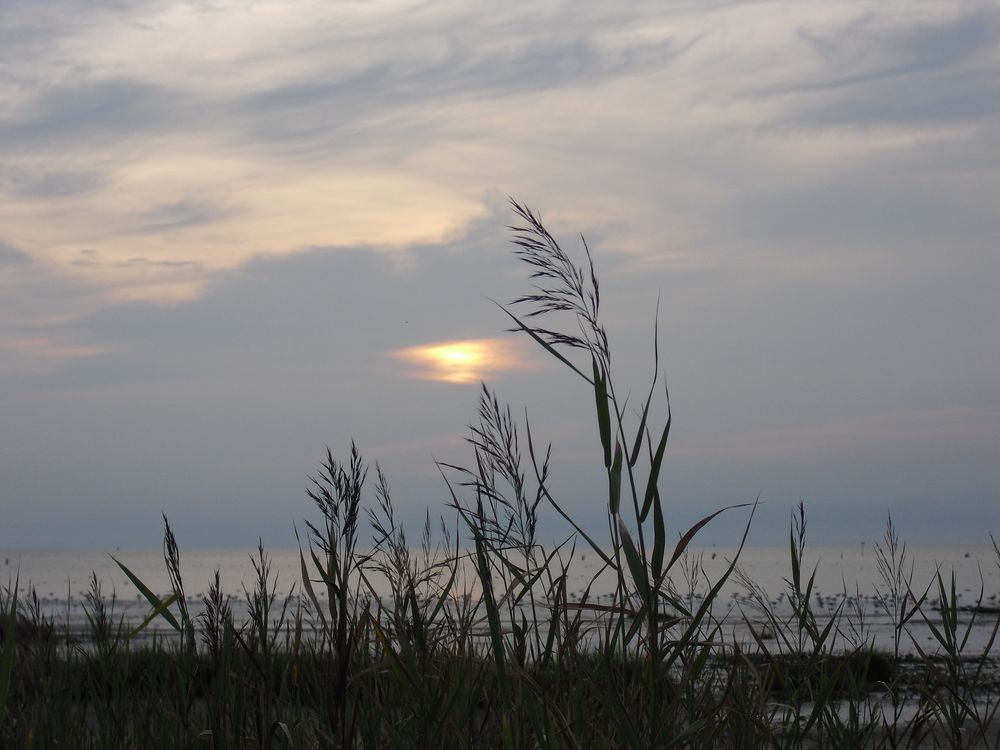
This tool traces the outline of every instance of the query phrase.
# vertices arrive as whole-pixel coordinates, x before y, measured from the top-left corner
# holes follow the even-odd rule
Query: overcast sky
[[[527,269],[510,252],[508,195],[534,208],[569,251],[579,252],[582,233],[594,252],[620,393],[648,387],[657,294],[661,359],[670,383],[675,422],[662,489],[673,530],[718,506],[760,498],[766,502],[750,541],[781,544],[792,505],[805,501],[815,541],[873,540],[888,510],[913,542],[981,543],[1000,530],[1000,12],[995,2],[845,1],[565,3],[315,2],[1,0],[0,31],[0,547],[138,547],[158,544],[163,510],[187,547],[289,545],[294,522],[312,514],[304,489],[328,447],[345,458],[353,436],[365,458],[385,469],[403,517],[441,513],[447,492],[433,460],[467,464],[466,425],[474,420],[481,378],[519,413],[526,408],[537,440],[553,442],[553,483],[567,507],[595,530],[603,528],[602,463],[591,392],[567,370],[512,333],[497,306],[528,290]],[[739,517],[716,525],[705,541],[734,544]],[[566,527],[547,509],[544,533],[557,537]]]

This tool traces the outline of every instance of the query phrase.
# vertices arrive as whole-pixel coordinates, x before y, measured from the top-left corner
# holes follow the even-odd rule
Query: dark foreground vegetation
[[[389,484],[377,466],[372,478],[355,448],[342,463],[329,454],[309,491],[318,515],[307,526],[297,596],[278,598],[268,556],[261,548],[254,560],[257,581],[244,592],[246,611],[235,612],[217,577],[194,612],[185,593],[178,543],[167,523],[163,548],[173,594],[161,599],[119,561],[151,607],[144,623],[124,623],[95,578],[86,600],[87,634],[73,641],[46,617],[34,596],[18,596],[17,581],[0,591],[0,748],[514,747],[519,748],[1000,747],[995,640],[1000,618],[982,608],[960,608],[953,579],[943,570],[926,587],[915,584],[906,551],[890,523],[876,551],[880,576],[877,604],[893,624],[893,649],[876,654],[863,615],[844,600],[832,614],[812,607],[814,572],[802,568],[806,520],[801,510],[791,521],[786,603],[779,611],[752,580],[743,580],[755,619],[748,638],[737,639],[716,600],[727,579],[740,576],[737,556],[702,598],[681,590],[689,543],[720,509],[668,544],[659,479],[671,424],[668,395],[654,344],[653,372],[644,401],[629,405],[613,386],[611,350],[599,316],[600,292],[588,253],[582,267],[566,255],[535,215],[515,203],[519,226],[513,229],[516,254],[532,268],[533,290],[504,309],[511,321],[586,384],[606,467],[607,530],[599,542],[565,512],[549,481],[550,450],[535,443],[531,429],[484,387],[471,437],[471,467],[440,464],[452,501],[435,543],[429,520],[414,550],[394,515]],[[569,591],[569,570],[582,555],[597,556],[616,581],[611,598]],[[551,546],[535,540],[539,512],[555,513],[566,523],[567,539]],[[989,618],[986,643],[970,648],[969,634]],[[911,636],[917,624],[933,633],[933,648]]]

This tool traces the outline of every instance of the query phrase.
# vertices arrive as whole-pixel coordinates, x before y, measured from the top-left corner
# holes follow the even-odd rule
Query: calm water
[[[114,594],[118,613],[131,622],[140,622],[148,612],[148,604],[110,557],[111,553],[128,566],[153,590],[162,594],[170,589],[161,551],[143,550],[32,551],[0,550],[0,586],[11,585],[19,571],[21,592],[35,588],[45,614],[76,629],[84,623],[82,601],[95,573],[106,601]],[[866,623],[880,648],[891,644],[891,625],[878,607],[873,596],[881,581],[872,547],[807,548],[805,566],[808,572],[818,565],[813,600],[817,612],[831,612],[846,598],[848,607],[864,613]],[[953,571],[961,605],[975,605],[983,588],[983,606],[1000,607],[1000,570],[992,547],[974,545],[961,547],[913,547],[906,550],[914,565],[914,590],[922,593],[940,567],[949,581]],[[249,550],[181,550],[181,571],[193,612],[218,569],[225,592],[233,596],[234,613],[241,613],[245,587],[250,587],[255,576]],[[784,578],[791,576],[788,548],[745,548],[739,566],[752,581],[763,589],[776,611],[787,611]],[[700,549],[675,565],[673,579],[677,591],[685,595],[693,590],[695,600],[723,573],[734,550],[723,548]],[[745,618],[762,626],[743,585],[732,579],[724,588],[713,612],[732,631],[745,634]],[[297,593],[301,582],[298,550],[268,550],[279,596]],[[570,569],[570,591],[578,598],[600,567],[597,555],[579,552]],[[996,615],[981,617],[970,641],[970,648],[985,648]],[[613,577],[606,571],[590,587],[591,600],[605,599],[614,586]],[[912,629],[918,641],[931,640],[925,625]],[[468,575],[462,583],[471,594],[476,594],[475,575]],[[912,642],[905,642],[908,651],[914,651]],[[994,644],[995,655],[1000,655],[1000,646]]]

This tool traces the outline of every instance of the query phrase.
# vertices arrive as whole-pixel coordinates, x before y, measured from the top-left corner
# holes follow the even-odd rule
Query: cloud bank
[[[942,529],[938,503],[954,504],[948,532],[962,539],[988,526],[1000,488],[1000,346],[996,344],[1000,171],[1000,11],[985,3],[630,3],[626,8],[563,1],[508,8],[462,3],[191,2],[140,0],[86,6],[56,2],[5,2],[0,37],[0,461],[5,519],[0,546],[155,542],[157,512],[166,508],[199,544],[243,543],[273,532],[280,541],[303,510],[299,489],[324,444],[343,447],[355,436],[398,474],[405,507],[417,517],[442,494],[431,457],[461,450],[462,425],[474,414],[476,384],[413,379],[394,353],[442,342],[495,340],[507,323],[487,299],[510,300],[528,283],[506,248],[507,194],[537,209],[569,247],[581,231],[595,249],[621,375],[639,392],[649,364],[652,311],[660,294],[662,347],[679,416],[668,481],[679,517],[762,494],[779,518],[799,498],[811,503],[836,536],[890,508],[912,519],[914,537]],[[537,412],[564,463],[559,482],[600,529],[587,467],[595,447],[584,399],[529,344],[509,337],[508,368],[483,371],[514,402]]]

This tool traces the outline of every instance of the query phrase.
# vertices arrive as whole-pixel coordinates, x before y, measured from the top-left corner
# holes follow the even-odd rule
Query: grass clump
[[[345,463],[328,452],[308,491],[318,516],[306,521],[298,591],[279,598],[269,557],[261,545],[253,558],[254,580],[244,589],[245,611],[238,614],[217,573],[197,607],[185,595],[179,546],[165,517],[164,558],[172,591],[156,596],[122,561],[115,560],[149,604],[149,616],[141,624],[126,623],[95,577],[85,601],[88,637],[73,643],[46,619],[36,599],[18,599],[17,583],[0,593],[3,645],[0,655],[0,746],[106,748],[462,747],[571,748],[633,747],[998,747],[995,624],[985,650],[970,654],[970,629],[989,613],[963,611],[943,572],[934,580],[937,596],[914,590],[909,559],[890,522],[876,553],[882,581],[877,602],[893,624],[893,653],[876,653],[861,610],[852,612],[844,600],[830,613],[814,606],[815,570],[804,569],[806,517],[803,508],[792,518],[783,609],[737,567],[756,504],[747,503],[748,519],[737,553],[700,596],[693,591],[705,577],[689,549],[698,532],[729,507],[713,511],[674,541],[668,540],[660,477],[673,419],[654,329],[652,374],[634,416],[618,393],[609,338],[601,322],[600,288],[588,247],[577,264],[529,209],[513,202],[515,254],[531,268],[532,289],[503,310],[511,322],[582,381],[602,451],[606,532],[599,538],[574,520],[550,487],[551,445],[539,445],[529,425],[484,384],[469,441],[473,459],[466,465],[440,463],[451,501],[435,535],[429,512],[415,548],[396,518],[389,482],[379,465],[374,467],[374,502],[368,498],[370,468],[353,444]],[[735,576],[749,593],[746,611],[721,613],[720,590]],[[566,538],[549,545],[537,539],[539,514],[551,510],[566,523]],[[594,576],[578,595],[570,591],[571,570],[586,554],[601,561]],[[938,647],[933,653],[911,636],[918,622],[931,631]],[[609,597],[593,591],[600,575],[613,580]],[[734,618],[747,626],[748,639],[734,635]],[[919,657],[904,663],[908,637]]]

